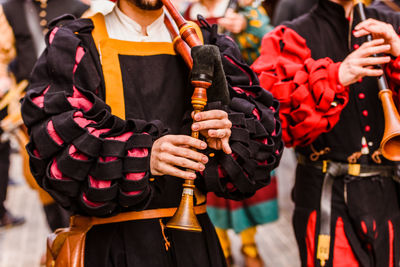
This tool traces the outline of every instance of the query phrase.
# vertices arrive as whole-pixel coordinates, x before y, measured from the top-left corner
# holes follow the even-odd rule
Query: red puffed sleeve
[[[399,93],[400,85],[400,58],[398,57],[394,59],[392,59],[387,65],[386,63],[385,69],[386,77],[388,78],[389,88],[391,88],[393,92],[393,95],[394,101],[398,109],[399,109],[400,105],[400,97]]]
[[[315,60],[311,58],[311,52],[304,39],[291,29],[284,26],[280,26],[263,37],[260,56],[251,67],[259,77],[261,86],[272,93],[274,97],[280,101],[280,117],[282,124],[282,135],[286,146],[304,146],[310,144],[321,134],[330,131],[338,121],[341,112],[349,100],[348,88],[341,85],[338,79],[338,70],[341,63],[335,63],[329,58]]]

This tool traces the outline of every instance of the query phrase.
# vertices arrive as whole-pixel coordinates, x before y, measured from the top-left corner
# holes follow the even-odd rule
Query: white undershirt
[[[114,9],[109,13],[105,17],[105,22],[108,34],[110,38],[115,39],[127,41],[142,42],[172,42],[170,34],[167,28],[164,23],[164,13],[151,24],[146,28],[147,36],[142,34],[142,27],[136,22],[125,14],[115,5]]]

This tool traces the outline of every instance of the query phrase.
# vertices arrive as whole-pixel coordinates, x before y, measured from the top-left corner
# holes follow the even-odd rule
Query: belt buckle
[[[359,176],[360,174],[361,169],[361,165],[359,164],[348,164],[348,174],[354,176]]]

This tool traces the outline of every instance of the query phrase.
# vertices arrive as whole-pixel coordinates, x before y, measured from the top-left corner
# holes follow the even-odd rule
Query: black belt
[[[383,177],[393,177],[395,173],[395,166],[387,165],[377,165],[357,164],[345,163],[327,160],[319,161],[310,161],[307,157],[300,154],[301,155],[297,155],[297,159],[299,164],[312,166],[315,168],[319,169],[324,173],[326,173],[329,165],[333,164],[337,165],[337,176],[347,175],[362,177],[369,177],[379,175]]]
[[[384,177],[393,177],[395,173],[395,166],[368,165],[360,164],[349,164],[331,161],[318,161],[314,162],[299,154],[298,159],[298,163],[304,165],[310,165],[322,171],[325,175],[322,188],[320,207],[320,229],[318,238],[317,253],[316,257],[320,262],[320,266],[325,266],[326,262],[329,258],[330,244],[331,210],[332,190],[334,179],[338,177],[348,175],[360,177],[369,177],[378,175]]]

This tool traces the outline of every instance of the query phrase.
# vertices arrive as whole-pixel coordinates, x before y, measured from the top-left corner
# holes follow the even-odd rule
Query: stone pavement
[[[12,165],[10,172],[12,178],[18,184],[9,187],[6,204],[9,210],[14,214],[24,216],[27,221],[24,225],[9,229],[4,230],[0,230],[0,267],[38,267],[41,254],[45,252],[45,238],[49,232],[39,200],[35,192],[28,187],[22,177],[21,163],[21,159],[18,155],[13,154],[11,159]],[[256,239],[259,246],[261,255],[266,263],[266,267],[296,267],[300,266],[297,250],[291,225],[291,215],[293,207],[289,199],[289,193],[293,183],[293,156],[289,153],[285,153],[285,159],[278,170],[280,212],[280,216],[279,221],[265,225],[259,227]],[[240,256],[240,240],[232,231],[229,234],[233,241],[233,249],[235,262],[237,267],[243,266],[243,260]]]

